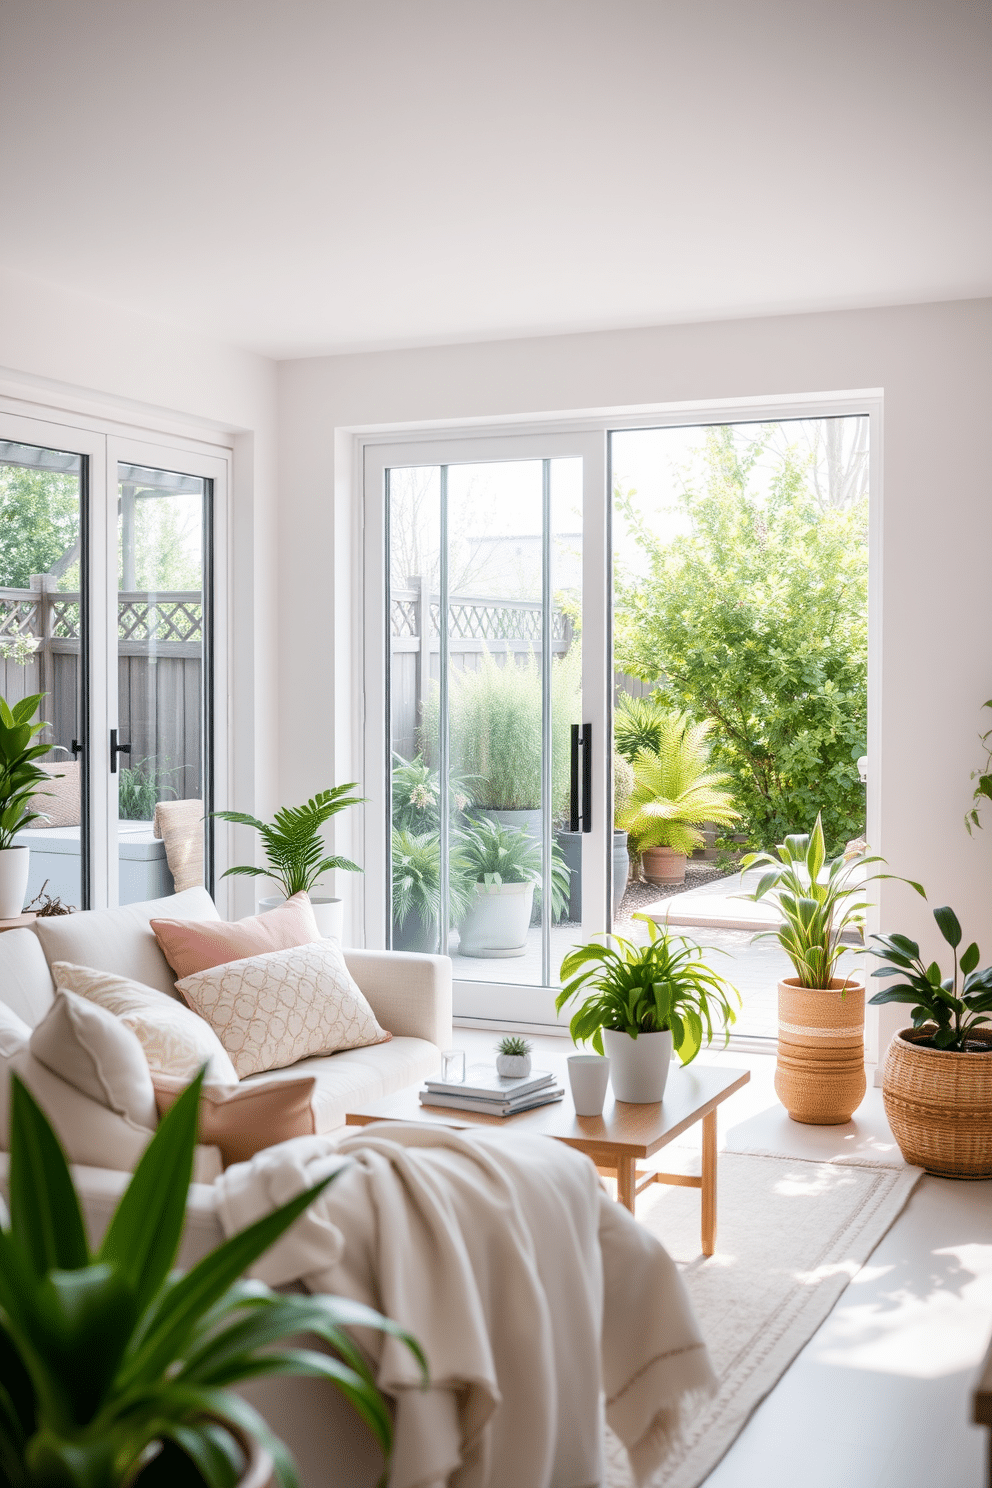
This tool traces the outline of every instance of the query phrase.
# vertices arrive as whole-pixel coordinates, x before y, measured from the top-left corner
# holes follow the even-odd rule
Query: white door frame
[[[364,866],[370,891],[365,894],[365,944],[376,948],[386,945],[385,896],[374,887],[386,883],[389,870],[388,773],[390,755],[384,679],[388,643],[386,605],[386,469],[408,465],[446,465],[581,457],[583,464],[583,506],[582,679],[583,719],[592,725],[594,744],[592,762],[593,830],[583,858],[583,933],[587,936],[608,926],[612,842],[610,723],[608,510],[600,497],[606,481],[606,431],[576,429],[570,433],[493,433],[483,438],[437,437],[405,443],[364,444],[364,519],[365,555],[364,636],[365,699],[364,790],[368,800],[364,815]],[[461,1019],[540,1025],[558,1024],[553,993],[542,987],[458,979],[456,962],[454,992],[456,1015]]]

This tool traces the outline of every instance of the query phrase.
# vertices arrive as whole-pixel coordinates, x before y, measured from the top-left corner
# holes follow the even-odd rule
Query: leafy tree
[[[61,560],[68,560],[60,588],[78,587],[78,544],[80,525],[80,483],[77,475],[16,466],[0,466],[0,587],[29,589],[32,575],[56,571]],[[67,577],[75,577],[75,583],[64,582]]]
[[[824,503],[810,484],[811,454],[787,447],[771,480],[759,492],[751,474],[769,442],[769,432],[750,439],[729,427],[707,429],[703,480],[685,483],[680,497],[686,530],[668,542],[655,537],[637,511],[633,492],[617,492],[617,500],[648,563],[647,577],[620,574],[617,582],[616,665],[646,682],[661,678],[674,704],[700,719],[713,719],[717,754],[734,779],[734,791],[756,845],[769,846],[821,815],[832,851],[864,830],[864,795],[855,763],[866,737],[867,641],[867,501],[860,497],[845,508]]]

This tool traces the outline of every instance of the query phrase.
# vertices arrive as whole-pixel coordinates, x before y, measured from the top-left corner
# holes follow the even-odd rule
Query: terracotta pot
[[[779,983],[779,1027],[775,1090],[792,1120],[805,1124],[830,1125],[847,1123],[864,1097],[867,1085],[864,1064],[864,986],[852,980],[834,979],[828,989],[805,989],[793,977]]]
[[[970,1040],[985,1045],[987,1052],[961,1052],[934,1049],[920,1042],[928,1036],[927,1028],[903,1030],[892,1038],[883,1070],[883,1099],[887,1118],[905,1160],[936,1175],[964,1179],[992,1178],[992,1029],[977,1029]]]
[[[666,847],[652,847],[642,849],[642,872],[645,879],[653,884],[664,885],[679,884],[685,882],[686,855]]]

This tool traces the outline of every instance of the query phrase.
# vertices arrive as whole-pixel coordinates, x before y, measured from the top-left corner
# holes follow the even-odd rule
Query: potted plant
[[[438,832],[415,833],[400,829],[393,832],[391,857],[392,911],[392,949],[431,953],[439,951],[440,898],[440,837]],[[471,901],[472,887],[468,880],[459,839],[452,840],[449,856],[449,929],[465,913]],[[447,945],[440,947],[446,953]]]
[[[963,932],[951,907],[934,908],[934,920],[953,954],[952,976],[943,979],[937,962],[924,966],[918,944],[902,934],[872,935],[869,952],[887,963],[872,973],[873,977],[900,977],[898,984],[881,990],[870,999],[872,1004],[905,1003],[912,1008],[912,1026],[896,1034],[890,1043],[883,1071],[883,1098],[887,1117],[906,1162],[941,1176],[973,1179],[992,1178],[992,1026],[992,967],[979,971],[980,951],[974,942],[958,955]]]
[[[323,874],[336,869],[353,872],[362,871],[357,864],[346,858],[326,855],[321,829],[336,813],[365,800],[351,794],[358,782],[351,783],[323,791],[298,808],[284,808],[276,813],[271,823],[266,823],[249,814],[232,811],[218,811],[211,814],[222,820],[255,828],[262,838],[266,860],[266,867],[242,865],[228,868],[222,876],[270,877],[281,885],[283,892],[260,901],[261,911],[274,908],[297,893],[308,893],[321,936],[341,938],[343,926],[343,903],[340,898],[311,892]]]
[[[30,851],[28,846],[14,843],[15,835],[43,815],[30,808],[32,796],[49,794],[38,787],[50,782],[53,777],[35,762],[50,750],[50,745],[31,743],[47,726],[47,722],[33,720],[44,697],[44,693],[26,696],[11,708],[4,699],[0,697],[0,919],[15,918],[22,913],[27,890]]]
[[[525,952],[535,893],[542,880],[542,852],[526,830],[506,826],[488,817],[480,817],[459,833],[460,858],[472,895],[459,921],[460,955],[483,958],[517,957]],[[552,849],[552,912],[557,918],[567,910],[569,875],[556,844]]]
[[[325,1377],[352,1403],[388,1454],[391,1440],[391,1418],[362,1354],[344,1330],[355,1325],[395,1334],[425,1363],[414,1340],[380,1314],[344,1298],[279,1294],[241,1275],[299,1216],[334,1176],[311,1188],[210,1252],[183,1276],[173,1271],[183,1227],[196,1135],[202,1072],[165,1115],[121,1198],[97,1253],[91,1254],[70,1170],[49,1122],[15,1074],[11,1079],[10,1227],[0,1230],[0,1480],[14,1488],[139,1488],[146,1484],[233,1488],[236,1483],[294,1488],[299,1482],[291,1455],[258,1413],[228,1387],[266,1373]],[[315,1334],[331,1346],[332,1354],[286,1344],[301,1332]]]
[[[867,905],[864,896],[866,882],[896,876],[865,870],[868,864],[883,862],[880,857],[857,852],[827,860],[820,815],[811,833],[787,836],[774,855],[764,852],[746,855],[741,868],[767,867],[753,893],[743,896],[756,902],[770,895],[783,921],[778,929],[759,933],[777,938],[797,972],[778,986],[779,1028],[775,1089],[790,1117],[800,1123],[830,1125],[848,1122],[867,1090],[864,1066],[864,987],[860,982],[836,974],[838,963],[848,948],[843,942],[844,933],[855,930],[860,934]],[[925,898],[920,884],[910,885]]]
[[[597,1053],[610,1058],[610,1076],[616,1100],[640,1104],[662,1100],[673,1049],[686,1066],[712,1038],[714,1021],[723,1025],[726,1043],[736,1016],[732,999],[741,1000],[735,989],[705,963],[701,947],[660,927],[646,915],[634,916],[648,923],[650,939],[644,947],[614,936],[573,949],[561,965],[562,990],[555,1001],[558,1012],[573,998],[584,997],[569,1025],[573,1042],[591,1042]]]
[[[630,801],[634,787],[634,768],[622,753],[615,749],[613,756],[614,831],[613,836],[613,916],[617,916],[628,884],[630,871],[630,858],[628,846],[628,832],[620,824],[621,817]]]
[[[639,749],[633,760],[634,784],[630,799],[618,816],[619,824],[627,829],[641,858],[643,876],[650,882],[663,885],[684,883],[687,856],[705,841],[699,826],[707,821],[726,826],[740,818],[730,794],[721,788],[729,776],[710,770],[708,735],[711,725],[709,720],[694,725],[686,713],[663,714],[658,723],[659,746],[657,750]]]
[[[420,754],[410,761],[394,752],[391,777],[392,825],[394,829],[419,834],[439,830],[439,784],[437,771],[431,769]],[[471,803],[469,782],[449,772],[450,820],[456,821]]]
[[[525,1078],[530,1075],[532,1066],[531,1056],[533,1046],[526,1038],[516,1035],[507,1035],[498,1041],[496,1066],[497,1072],[501,1077],[519,1079]]]

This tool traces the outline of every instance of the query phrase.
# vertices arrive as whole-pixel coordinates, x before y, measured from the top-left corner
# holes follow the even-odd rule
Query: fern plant
[[[509,827],[485,816],[475,820],[459,833],[462,860],[471,881],[491,888],[513,883],[532,883],[539,888],[542,880],[542,854],[540,846],[524,829]],[[557,843],[552,846],[551,882],[553,914],[556,920],[563,918],[568,905],[570,874]]]
[[[656,693],[647,698],[622,694],[617,702],[614,718],[614,742],[617,752],[631,764],[642,749],[656,753],[660,752],[664,722],[671,716],[671,710],[664,702],[661,694]]]
[[[298,808],[284,808],[276,813],[270,824],[248,814],[232,811],[219,811],[211,814],[222,820],[255,828],[262,838],[266,859],[266,867],[242,865],[231,867],[222,876],[270,877],[280,883],[287,898],[301,892],[308,892],[325,873],[338,869],[354,872],[362,872],[359,866],[347,858],[325,855],[321,829],[333,816],[350,806],[362,803],[366,799],[349,794],[358,786],[356,781],[323,791]]]
[[[629,800],[617,816],[618,824],[629,832],[637,851],[652,847],[665,847],[687,855],[704,842],[699,826],[706,821],[727,827],[740,818],[729,792],[721,788],[729,778],[725,773],[709,771],[709,720],[694,725],[685,713],[670,713],[659,719],[659,748],[655,751],[640,749],[633,759],[634,786]]]
[[[436,831],[418,834],[397,829],[392,836],[392,915],[395,929],[402,930],[412,915],[427,930],[435,928],[440,921],[440,837]],[[472,886],[458,840],[453,840],[449,853],[449,908],[451,925],[464,916],[471,901]]]

